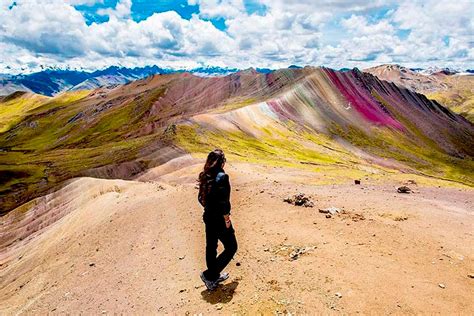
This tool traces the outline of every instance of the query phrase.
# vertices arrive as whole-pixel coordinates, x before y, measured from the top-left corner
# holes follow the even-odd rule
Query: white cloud
[[[104,3],[104,0],[66,0],[65,2],[72,5],[82,5],[91,6],[98,3]]]
[[[378,23],[370,24],[364,16],[353,15],[349,18],[341,20],[341,25],[352,33],[359,35],[374,35],[383,33],[384,34],[393,34],[395,28],[386,20],[379,21]]]
[[[56,54],[65,57],[69,57],[82,54],[84,45],[86,27],[84,17],[71,6],[61,1],[50,0],[41,4],[31,1],[18,1],[17,5],[10,9],[0,11],[0,19],[3,23],[0,27],[0,37],[2,41],[24,48],[39,54]]]
[[[16,5],[9,9],[13,1],[0,0],[0,72],[8,71],[7,66],[19,71],[25,69],[38,70],[40,65],[83,67],[91,69],[114,65],[135,66],[149,64],[178,67],[183,66],[196,66],[200,63],[233,67],[283,67],[293,64],[308,64],[335,67],[369,66],[383,62],[397,62],[410,66],[448,66],[473,67],[474,52],[472,34],[474,26],[471,3],[467,1],[405,1],[399,4],[391,1],[295,0],[260,0],[265,10],[250,15],[246,10],[243,0],[188,0],[189,4],[199,5],[199,13],[187,21],[174,11],[153,14],[139,23],[131,19],[132,0],[121,0],[112,8],[101,10],[97,13],[109,16],[108,22],[87,25],[84,16],[73,7],[78,4],[92,5],[103,0],[17,0]],[[226,29],[222,32],[206,19],[225,18]],[[329,43],[324,39],[336,33],[336,38]],[[386,11],[377,11],[377,17],[371,13],[384,7]],[[400,37],[400,31],[406,32],[406,36]]]
[[[110,17],[108,18],[115,18],[119,19],[124,18],[129,18],[131,14],[132,0],[119,0],[116,5],[115,8],[101,9],[96,12],[100,15],[106,15]]]
[[[236,16],[245,12],[245,8],[243,0],[188,0],[188,5],[199,5],[200,16],[204,18],[232,18]]]

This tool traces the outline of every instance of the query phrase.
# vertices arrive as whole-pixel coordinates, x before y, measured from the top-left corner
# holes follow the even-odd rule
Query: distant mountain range
[[[123,84],[157,74],[164,74],[188,72],[202,77],[217,76],[223,76],[238,72],[241,69],[211,66],[201,67],[189,69],[180,69],[162,68],[155,65],[153,66],[130,68],[114,66],[101,70],[90,72],[82,70],[58,69],[47,69],[40,72],[28,74],[11,75],[7,74],[0,74],[0,95],[8,95],[16,91],[23,91],[32,92],[48,96],[53,96],[63,91],[89,90],[101,87],[108,87]],[[395,65],[389,65],[395,67],[399,67],[421,75],[430,75],[438,73],[449,75],[461,73],[459,70],[444,68],[430,68],[426,69],[418,68],[410,69]],[[266,74],[273,72],[273,69],[265,68],[256,68],[255,72]],[[473,74],[473,70],[466,70],[461,74]],[[298,69],[302,67],[293,65],[288,69]],[[340,71],[348,71],[348,68],[344,68]]]
[[[210,76],[222,76],[237,72],[239,69],[233,68],[211,67],[201,67],[183,70],[178,70],[166,68],[162,68],[156,66],[151,66],[131,68],[119,67],[115,66],[92,72],[77,70],[64,70],[50,69],[39,72],[23,75],[24,74],[16,75],[0,74],[0,95],[7,95],[17,91],[23,91],[32,92],[48,96],[53,96],[61,92],[79,90],[88,90],[100,87],[114,86],[123,84],[157,74],[166,74],[178,72],[189,72],[203,77]],[[265,73],[272,70],[266,69],[257,69],[258,72]]]

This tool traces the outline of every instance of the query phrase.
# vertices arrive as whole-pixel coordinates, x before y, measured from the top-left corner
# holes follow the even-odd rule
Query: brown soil
[[[401,182],[381,183],[362,179],[362,184],[316,185],[322,174],[308,174],[301,171],[236,163],[226,166],[233,186],[232,198],[233,220],[239,244],[238,253],[227,269],[232,276],[214,292],[207,292],[198,274],[204,269],[204,233],[194,180],[201,166],[200,161],[181,159],[179,163],[151,171],[135,181],[77,178],[60,190],[36,201],[35,211],[42,216],[34,216],[28,208],[18,209],[3,217],[0,231],[3,247],[0,252],[0,314],[82,313],[86,314],[115,313],[232,314],[319,313],[408,314],[474,314],[474,280],[467,275],[474,272],[474,197],[472,188],[433,187],[410,185],[416,193],[398,195],[396,188]],[[311,197],[315,207],[299,207],[283,202],[284,198],[300,192]],[[318,208],[339,207],[343,212],[328,218]]]

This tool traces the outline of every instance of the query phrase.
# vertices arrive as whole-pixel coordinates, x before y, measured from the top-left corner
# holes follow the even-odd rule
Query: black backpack
[[[214,179],[209,178],[208,176],[205,182],[200,184],[199,188],[198,199],[199,203],[204,207],[206,206],[207,200],[208,197],[212,190],[213,184],[214,186],[216,182],[220,181],[225,174],[224,172],[219,172]]]

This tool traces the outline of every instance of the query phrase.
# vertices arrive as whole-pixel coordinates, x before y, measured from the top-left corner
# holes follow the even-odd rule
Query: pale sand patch
[[[244,314],[286,312],[307,314],[341,312],[345,313],[384,314],[454,313],[474,314],[473,281],[467,274],[474,272],[473,190],[465,187],[451,188],[417,187],[415,194],[397,194],[394,189],[401,182],[389,181],[382,185],[380,181],[362,180],[362,184],[317,185],[309,180],[323,176],[296,170],[230,162],[226,168],[232,183],[233,218],[239,245],[238,253],[228,268],[232,277],[214,293],[207,293],[198,276],[204,266],[204,232],[201,217],[202,211],[197,202],[195,180],[201,166],[188,159],[184,158],[167,167],[166,172],[151,171],[140,181],[107,180],[80,178],[44,199],[43,227],[35,233],[11,244],[8,250],[3,249],[0,274],[0,314],[22,313],[39,314],[51,313],[165,313]],[[309,195],[315,204],[315,208],[302,208],[283,202],[283,198],[299,192]],[[0,226],[0,233],[41,224],[21,220]],[[318,209],[333,206],[343,209],[345,213],[328,219]],[[379,215],[384,213],[405,215],[407,220],[399,221]],[[62,217],[48,222],[55,212],[62,212]],[[294,260],[287,254],[295,251],[302,253]]]

